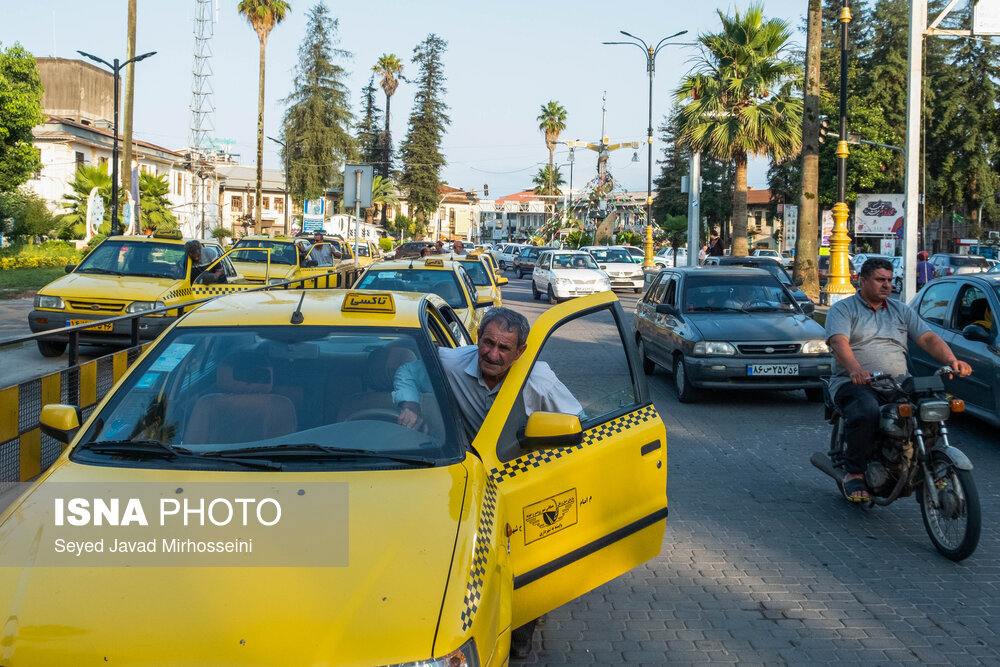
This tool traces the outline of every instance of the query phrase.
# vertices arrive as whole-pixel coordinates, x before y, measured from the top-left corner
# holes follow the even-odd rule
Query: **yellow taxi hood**
[[[173,278],[158,278],[138,276],[118,276],[112,275],[72,273],[61,277],[45,286],[39,293],[46,295],[58,296],[64,298],[108,299],[118,301],[152,301],[166,299],[169,292],[174,288],[180,285],[183,281]]]
[[[0,556],[22,564],[0,567],[0,658],[3,667],[94,664],[145,665],[353,665],[391,664],[431,658],[469,475],[464,465],[382,471],[300,473],[172,471],[85,466],[63,459],[27,494],[0,516]],[[343,567],[31,567],[33,553],[52,547],[53,491],[43,487],[61,482],[166,482],[180,486],[197,482],[218,483],[220,488],[236,480],[247,482],[346,482],[348,486],[348,565]],[[302,530],[323,529],[324,507],[316,507],[314,522]]]

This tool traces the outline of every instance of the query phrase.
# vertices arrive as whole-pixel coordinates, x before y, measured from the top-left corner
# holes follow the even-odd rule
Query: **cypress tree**
[[[368,84],[362,90],[362,96],[361,119],[357,126],[357,143],[359,150],[359,157],[363,163],[376,164],[381,160],[380,154],[379,135],[382,122],[382,111],[377,102],[376,89],[374,82],[374,75],[372,75]]]
[[[426,39],[414,48],[412,61],[417,65],[419,73],[414,82],[417,89],[412,110],[409,118],[407,135],[400,147],[400,153],[403,166],[401,185],[407,193],[411,213],[425,224],[429,216],[437,207],[440,184],[440,170],[446,163],[441,151],[441,141],[446,126],[451,123],[447,113],[448,107],[443,100],[445,77],[443,72],[442,57],[448,43],[431,33]]]

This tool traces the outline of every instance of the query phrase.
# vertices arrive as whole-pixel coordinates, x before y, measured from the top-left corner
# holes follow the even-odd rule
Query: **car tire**
[[[50,358],[60,357],[65,351],[68,344],[64,342],[54,341],[37,340],[36,342],[40,353],[45,357]]]
[[[646,356],[645,347],[642,337],[637,335],[636,339],[637,347],[642,365],[642,369],[645,375],[649,376],[655,373],[656,364]]]
[[[820,386],[815,388],[808,388],[804,389],[805,394],[806,398],[809,402],[815,403],[819,403],[824,401],[824,395],[823,390]]]
[[[675,388],[676,388],[679,402],[686,403],[693,403],[697,398],[697,391],[693,385],[689,381],[683,356],[678,355],[675,360],[673,370]]]
[[[531,286],[533,299],[537,301],[540,300],[541,294],[537,288],[536,284],[533,279]]]
[[[500,260],[498,264],[500,270],[502,271],[506,271],[507,267],[506,263],[504,260]]]
[[[555,305],[559,303],[558,299],[555,295],[551,285],[549,285],[547,292],[548,299],[550,304]]]

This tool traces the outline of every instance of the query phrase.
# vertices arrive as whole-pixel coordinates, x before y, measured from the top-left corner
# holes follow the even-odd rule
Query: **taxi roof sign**
[[[444,260],[440,258],[427,258],[425,261],[425,266],[429,266],[444,267]]]
[[[395,305],[392,294],[388,293],[374,293],[350,292],[345,295],[341,309],[342,312],[369,312],[394,314],[396,312]]]

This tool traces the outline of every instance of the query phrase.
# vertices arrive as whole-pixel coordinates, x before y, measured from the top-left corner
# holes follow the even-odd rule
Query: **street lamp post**
[[[645,54],[649,81],[647,145],[648,143],[647,187],[646,208],[647,215],[645,231],[644,266],[649,267],[653,266],[652,216],[652,174],[653,152],[652,144],[653,140],[652,109],[653,77],[655,70],[655,57],[668,40],[687,33],[685,29],[660,40],[655,47],[639,38],[625,31],[618,31],[634,41],[620,42],[603,42],[603,44],[632,44],[641,48]]]
[[[289,190],[289,174],[288,149],[286,143],[273,137],[267,136],[268,139],[280,145],[284,150],[284,193],[285,197],[284,208],[284,231],[287,235],[290,231],[288,222],[288,210],[290,205]]]
[[[829,278],[825,289],[827,305],[830,305],[847,297],[855,291],[850,282],[850,274],[848,252],[850,238],[847,233],[847,222],[849,211],[846,201],[846,160],[849,154],[847,120],[847,80],[848,68],[847,55],[848,39],[847,26],[851,19],[849,0],[842,0],[842,8],[839,17],[841,24],[840,113],[840,138],[836,152],[838,171],[838,200],[833,209],[834,225],[830,239],[830,269]]]
[[[116,58],[110,63],[94,55],[79,50],[76,52],[83,56],[109,67],[112,71],[114,79],[114,109],[113,132],[111,221],[111,236],[116,235],[120,233],[118,222],[118,126],[119,104],[119,82],[121,69],[132,63],[135,63],[155,54],[156,52],[149,52],[129,59],[122,63]]]

